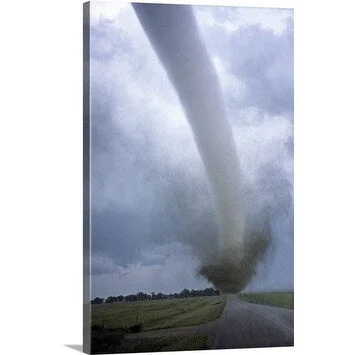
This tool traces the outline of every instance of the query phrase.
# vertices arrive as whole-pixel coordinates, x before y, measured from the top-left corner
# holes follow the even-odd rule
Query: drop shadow
[[[80,352],[83,352],[83,348],[82,344],[63,344],[67,347]]]

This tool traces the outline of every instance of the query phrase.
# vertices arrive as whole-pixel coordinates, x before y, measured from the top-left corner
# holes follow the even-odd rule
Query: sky
[[[177,96],[165,72],[147,38],[130,4],[91,2],[91,159],[91,271],[92,275],[91,298],[140,292],[177,292],[185,288],[198,289],[212,286],[196,272],[206,251],[215,252],[217,244],[217,230],[212,202],[205,172],[192,133]],[[259,266],[251,286],[253,290],[273,290],[293,288],[293,11],[285,9],[268,9],[204,6],[194,6],[194,12],[203,38],[214,63],[222,87],[242,169],[245,207],[249,223],[257,227],[267,215],[271,228],[271,244],[265,259]]]

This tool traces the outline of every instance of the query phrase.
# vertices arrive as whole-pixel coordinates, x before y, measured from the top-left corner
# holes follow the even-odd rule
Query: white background
[[[4,354],[76,354],[74,350],[64,344],[81,344],[82,264],[82,2],[76,0],[46,1],[8,1],[2,3],[0,15],[0,88],[1,150],[0,216],[1,255],[0,352]],[[353,53],[355,25],[352,1],[246,1],[197,1],[193,3],[283,7],[295,7],[295,294],[295,348],[241,350],[251,354],[328,353],[353,354],[354,324],[354,215],[354,128],[355,112],[354,68],[355,58]]]

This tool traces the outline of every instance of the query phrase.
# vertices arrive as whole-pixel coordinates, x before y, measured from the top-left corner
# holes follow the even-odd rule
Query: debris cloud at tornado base
[[[246,222],[243,194],[242,174],[235,144],[219,80],[213,64],[199,31],[191,6],[181,5],[147,4],[132,3],[133,7],[143,28],[164,68],[178,96],[193,133],[196,145],[200,154],[206,172],[213,201],[214,211],[218,227],[218,244],[219,250],[217,255],[201,258],[200,274],[210,281],[213,285],[223,292],[238,292],[245,288],[254,274],[257,265],[264,255],[268,245],[268,233],[264,230],[255,234],[251,237],[245,226]],[[201,244],[203,244],[203,235],[201,235]]]

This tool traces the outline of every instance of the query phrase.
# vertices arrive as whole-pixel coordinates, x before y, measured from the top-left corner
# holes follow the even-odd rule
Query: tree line
[[[113,303],[118,302],[132,302],[148,300],[172,299],[177,298],[200,297],[205,296],[213,296],[220,295],[220,291],[210,287],[203,290],[191,290],[185,289],[178,293],[174,293],[166,294],[160,292],[158,293],[152,292],[149,294],[143,292],[139,292],[136,294],[132,294],[124,296],[123,295],[115,296],[110,296],[105,299],[103,298],[97,297],[94,299],[92,299],[90,303],[93,304]]]

